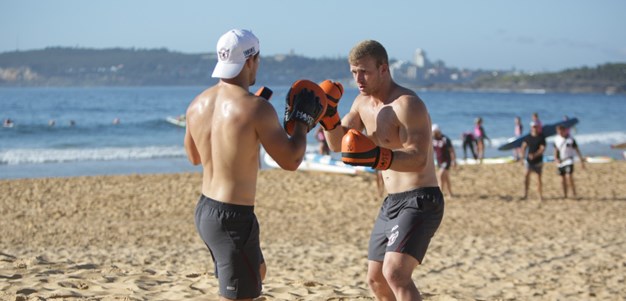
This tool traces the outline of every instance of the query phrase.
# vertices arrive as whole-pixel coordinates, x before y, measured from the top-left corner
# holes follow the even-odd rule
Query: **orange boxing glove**
[[[340,117],[337,109],[338,103],[342,96],[344,91],[343,85],[339,82],[334,82],[330,80],[326,80],[319,84],[326,95],[328,104],[326,112],[320,121],[320,123],[325,130],[328,131],[332,130],[337,127],[340,123]]]
[[[303,122],[307,127],[307,132],[314,128],[317,122],[324,116],[327,106],[327,99],[322,89],[314,82],[307,80],[297,80],[292,86],[288,92],[286,98],[286,104],[284,120],[283,124],[286,131],[290,136],[294,134],[295,122]]]
[[[374,169],[385,170],[389,168],[393,159],[393,152],[389,149],[377,146],[366,136],[360,132],[354,129],[349,129],[347,133],[343,136],[341,149],[342,153],[342,160],[345,164],[360,166],[368,166],[374,168]]]
[[[272,96],[273,92],[272,90],[264,86],[261,86],[254,95],[259,96],[265,98],[266,100],[270,100],[271,96]]]

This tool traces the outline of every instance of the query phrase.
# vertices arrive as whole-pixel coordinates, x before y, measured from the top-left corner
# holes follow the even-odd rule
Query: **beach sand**
[[[0,181],[0,300],[217,300],[217,285],[209,253],[196,233],[193,217],[202,177],[197,173],[182,174],[109,176],[10,180]],[[544,170],[544,203],[536,199],[536,178],[532,177],[529,199],[521,202],[523,167],[519,164],[461,166],[450,173],[456,198],[447,198],[444,219],[430,246],[423,264],[414,271],[413,278],[426,300],[626,300],[626,161],[604,164],[588,164],[585,171],[578,164],[575,175],[580,200],[561,200],[560,179],[553,164],[547,164]],[[261,227],[261,241],[268,268],[262,296],[256,300],[374,300],[365,282],[368,236],[381,202],[373,175],[350,175],[265,170],[260,172],[256,211]]]

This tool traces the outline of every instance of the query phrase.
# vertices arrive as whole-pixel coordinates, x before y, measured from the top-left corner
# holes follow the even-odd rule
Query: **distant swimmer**
[[[261,294],[262,284],[266,271],[265,261],[260,247],[259,226],[254,210],[259,162],[259,151],[261,146],[283,169],[296,170],[304,158],[306,147],[306,135],[318,122],[326,107],[326,97],[319,85],[309,81],[296,81],[287,94],[287,108],[282,128],[274,108],[262,92],[270,89],[261,89],[256,95],[249,92],[249,87],[255,84],[257,72],[260,64],[259,40],[250,30],[232,29],[218,39],[216,51],[219,58],[211,77],[220,79],[218,83],[197,95],[186,111],[187,123],[184,142],[186,154],[193,165],[203,165],[201,194],[195,208],[195,223],[197,231],[209,250],[215,266],[215,274],[218,279],[220,299],[251,300]]]
[[[12,120],[8,118],[6,118],[3,122],[3,127],[8,128],[10,128],[14,126],[14,124],[13,120]]]
[[[112,122],[113,125],[117,125],[120,124],[120,119],[118,118],[114,118]]]
[[[50,119],[48,123],[49,126],[52,127],[56,125],[56,121],[54,119]]]

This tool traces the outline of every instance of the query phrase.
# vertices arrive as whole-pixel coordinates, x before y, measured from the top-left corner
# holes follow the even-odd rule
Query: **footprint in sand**
[[[21,279],[23,276],[19,274],[14,274],[9,276],[1,275],[0,274],[0,279],[7,279],[12,280]]]
[[[63,281],[56,284],[58,285],[65,288],[72,288],[84,290],[89,288],[89,285],[81,281]]]

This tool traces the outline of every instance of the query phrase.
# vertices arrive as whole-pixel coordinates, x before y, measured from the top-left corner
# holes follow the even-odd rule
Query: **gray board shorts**
[[[444,210],[444,198],[439,187],[426,187],[400,193],[389,194],[384,200],[370,237],[368,253],[368,259],[374,261],[383,261],[386,252],[397,252],[411,255],[421,263],[424,257],[431,239],[442,221]]]
[[[197,204],[195,211],[195,222],[198,233],[211,253],[215,268],[215,274],[218,279],[220,295],[230,299],[238,299],[255,298],[260,295],[262,287],[260,272],[260,266],[264,261],[260,246],[259,231],[259,225],[254,210],[254,206],[249,206],[229,204],[217,201],[202,195]]]

